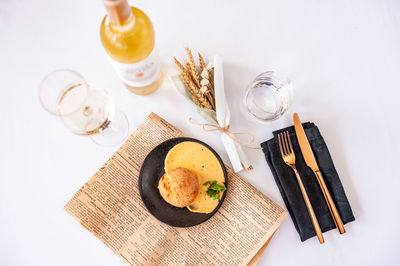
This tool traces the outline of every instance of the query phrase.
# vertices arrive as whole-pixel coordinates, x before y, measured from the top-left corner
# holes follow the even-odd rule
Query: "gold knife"
[[[341,235],[346,232],[343,223],[328,189],[325,183],[316,161],[310,145],[301,122],[296,112],[293,116],[294,121],[294,125],[296,134],[302,153],[306,163],[314,172],[323,193],[331,214],[338,229]]]

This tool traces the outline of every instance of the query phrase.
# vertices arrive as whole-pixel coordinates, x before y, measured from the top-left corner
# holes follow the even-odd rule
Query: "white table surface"
[[[173,56],[182,57],[184,44],[199,50],[205,55],[219,54],[224,58],[226,90],[233,117],[231,128],[235,130],[251,130],[259,142],[269,139],[274,130],[291,124],[291,113],[295,111],[299,113],[303,121],[313,121],[318,125],[327,143],[357,220],[346,225],[347,233],[341,236],[334,230],[324,234],[326,242],[322,247],[316,238],[301,242],[290,218],[284,221],[260,261],[260,265],[400,265],[400,256],[398,247],[399,231],[399,189],[400,181],[398,157],[400,149],[399,133],[400,61],[400,1],[349,1],[345,0],[329,1],[211,1],[141,0],[133,3],[148,14],[154,23],[160,52],[164,65],[171,65]],[[0,0],[0,121],[0,265],[123,265],[118,257],[63,210],[63,206],[73,195],[117,149],[97,146],[88,138],[74,135],[39,106],[37,91],[40,80],[49,72],[58,68],[72,68],[80,72],[91,81],[109,91],[117,104],[129,117],[131,132],[153,111],[189,135],[207,142],[229,163],[217,133],[205,133],[198,127],[188,123],[188,117],[200,118],[167,81],[155,94],[145,97],[134,96],[122,85],[106,58],[99,39],[99,25],[105,11],[100,1]],[[286,116],[271,125],[264,126],[245,121],[237,108],[241,92],[256,74],[267,70],[276,70],[291,78],[295,89],[294,103]],[[261,151],[247,150],[255,169],[243,175],[251,183],[284,208],[282,199]]]

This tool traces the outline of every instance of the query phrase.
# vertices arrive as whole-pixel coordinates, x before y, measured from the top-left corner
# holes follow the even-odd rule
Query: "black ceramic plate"
[[[218,205],[212,213],[206,214],[190,212],[187,208],[181,208],[175,207],[165,202],[161,196],[157,187],[159,180],[165,172],[164,167],[165,158],[169,150],[177,144],[181,142],[188,141],[196,142],[203,145],[213,152],[219,161],[223,170],[225,179],[225,183],[227,186],[227,172],[221,159],[217,153],[208,145],[198,140],[191,138],[181,137],[179,138],[174,138],[161,143],[150,152],[145,159],[141,167],[139,177],[139,189],[141,197],[146,207],[151,214],[160,221],[172,226],[179,227],[188,227],[200,224],[214,215],[218,210],[225,198],[226,190],[223,194]]]

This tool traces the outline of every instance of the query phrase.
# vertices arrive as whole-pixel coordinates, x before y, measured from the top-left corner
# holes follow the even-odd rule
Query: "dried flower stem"
[[[191,75],[193,80],[198,87],[200,88],[200,81],[199,74],[195,65],[193,56],[189,48],[185,47],[186,52],[189,59],[189,62],[188,69]]]
[[[185,80],[184,82],[189,89],[192,93],[193,95],[198,101],[201,105],[201,107],[207,108],[208,109],[213,110],[212,106],[206,98],[200,91],[196,86],[191,80],[187,80],[184,76]]]
[[[208,87],[210,92],[211,98],[212,98],[214,102],[214,107],[215,105],[215,97],[214,80],[214,76],[212,70],[208,70],[209,78],[209,82]]]
[[[211,95],[211,91],[209,91],[205,94],[208,100],[212,107],[212,110],[216,111],[215,110],[215,105],[213,96]]]
[[[190,71],[188,71],[190,75],[191,79],[196,87],[196,91],[199,90],[202,95],[205,96],[205,97],[208,101],[212,108],[210,109],[215,110],[215,104],[212,97],[209,93],[205,93],[201,92],[199,85],[198,87],[194,80],[193,75],[191,75]],[[185,62],[187,69],[190,69],[191,66],[189,62]]]
[[[209,93],[204,93],[200,91],[200,87],[197,86],[197,83],[196,85],[193,79],[193,77],[194,76],[190,75],[191,79],[196,87],[196,91],[198,90],[208,101],[210,104],[212,108],[210,109],[215,110],[215,104],[212,97]],[[187,69],[190,69],[190,64],[189,62],[185,62]]]
[[[209,80],[213,93],[214,91],[214,77],[213,73],[211,69],[208,70],[209,76]]]
[[[197,106],[202,107],[203,107],[202,105],[196,96],[192,94],[192,99],[195,103]],[[179,75],[179,78],[184,82],[187,87],[191,86],[190,85],[186,83],[185,82],[186,79],[185,78],[183,74]]]
[[[174,59],[176,65],[177,65],[180,70],[182,74],[179,76],[182,81],[190,91],[192,94],[194,98],[196,98],[195,102],[198,106],[213,110],[213,108],[206,98],[201,92],[200,90],[193,81],[189,73],[179,61],[175,58]]]
[[[198,55],[200,66],[201,71],[203,71],[204,70],[206,66],[205,67],[205,62],[203,58],[199,52]]]
[[[185,61],[185,64],[189,74],[192,80],[198,88],[199,86],[200,88],[200,84],[197,83],[195,78],[191,70],[191,64],[189,62]]]
[[[215,101],[214,90],[213,85],[212,76],[210,76],[210,72],[209,71],[209,76],[208,81],[210,82],[207,86],[209,90],[207,93],[207,97],[213,107],[214,111],[215,109]],[[200,53],[198,53],[198,55],[200,66],[201,71],[202,73],[205,68],[206,70],[206,65],[204,59]]]
[[[195,86],[195,84],[190,80],[185,77],[185,75],[181,75],[178,77],[180,77],[182,81],[189,90],[191,92],[193,101],[200,107],[206,107],[204,106],[208,104],[203,104],[203,102],[208,102],[204,99],[202,102],[202,97],[196,93]]]

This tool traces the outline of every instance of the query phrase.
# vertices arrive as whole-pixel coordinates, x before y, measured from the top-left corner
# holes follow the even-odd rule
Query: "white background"
[[[184,44],[199,50],[205,55],[219,54],[224,58],[226,91],[233,117],[231,128],[235,130],[251,130],[259,143],[270,138],[273,130],[290,125],[292,112],[298,112],[303,121],[313,121],[318,125],[328,145],[357,220],[346,225],[347,233],[341,236],[334,230],[324,234],[326,242],[322,247],[315,238],[301,242],[290,218],[284,221],[260,261],[261,265],[400,265],[400,256],[398,247],[399,231],[399,192],[400,178],[398,164],[400,145],[399,137],[400,57],[400,1],[350,1],[346,0],[326,1],[232,1],[181,1],[141,0],[132,3],[147,13],[154,23],[161,57],[165,66],[171,65],[173,56],[184,57]],[[73,135],[39,105],[37,91],[40,80],[53,69],[68,67],[81,72],[87,79],[109,91],[117,104],[129,117],[131,132],[153,111],[161,116],[188,135],[207,142],[229,163],[217,133],[205,133],[198,127],[188,123],[188,117],[200,118],[172,87],[167,80],[156,93],[145,97],[134,96],[121,84],[106,58],[99,39],[99,24],[105,13],[101,1],[0,0],[0,265],[122,265],[121,261],[103,244],[83,228],[63,210],[63,206],[74,194],[117,149],[97,146],[87,138]],[[268,126],[258,125],[244,120],[237,107],[242,91],[255,75],[266,70],[276,70],[291,78],[295,89],[295,100],[287,116]],[[244,176],[262,192],[284,207],[282,199],[261,151],[247,150],[255,169]]]

